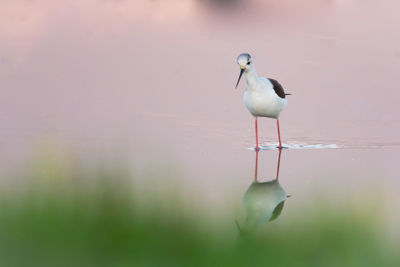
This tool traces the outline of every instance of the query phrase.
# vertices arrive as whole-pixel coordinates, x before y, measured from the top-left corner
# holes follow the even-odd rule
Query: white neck
[[[251,68],[246,69],[245,74],[244,72],[247,81],[248,87],[249,89],[254,88],[256,88],[256,85],[259,81],[259,77],[255,69],[254,65],[253,65],[249,67]]]

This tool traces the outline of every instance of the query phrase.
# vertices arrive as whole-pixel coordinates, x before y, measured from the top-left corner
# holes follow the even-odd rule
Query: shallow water
[[[235,61],[238,54],[245,51],[254,54],[256,67],[260,74],[278,79],[290,94],[287,107],[280,118],[282,139],[291,148],[283,150],[280,169],[280,183],[287,193],[291,194],[278,220],[290,219],[290,215],[314,203],[317,195],[336,201],[349,201],[355,205],[371,205],[372,210],[378,202],[388,224],[392,226],[399,222],[400,199],[396,191],[399,185],[397,161],[400,155],[399,90],[398,70],[400,66],[398,1],[379,3],[360,1],[307,1],[301,4],[272,1],[247,1],[226,11],[200,1],[171,1],[166,4],[148,1],[124,2],[90,1],[84,4],[6,1],[0,4],[0,17],[8,20],[0,28],[0,73],[1,77],[0,120],[0,167],[5,181],[8,171],[28,165],[42,153],[52,150],[48,155],[92,161],[106,160],[113,164],[127,163],[136,173],[146,173],[150,170],[161,181],[167,172],[181,178],[181,187],[187,196],[217,211],[233,206],[241,210],[243,195],[254,179],[254,140],[253,119],[242,104],[243,80],[237,91],[234,87],[239,71]],[[258,177],[265,181],[274,179],[278,150],[259,152]],[[277,142],[275,123],[271,120],[262,118],[259,122],[260,140],[264,150],[272,150]]]
[[[283,143],[282,146],[285,149],[326,149],[339,148],[339,146],[335,144],[301,144],[297,143],[287,144]],[[273,144],[274,143],[268,144],[269,143],[265,144],[261,144],[260,150],[278,150],[279,148],[279,143]],[[249,149],[253,149],[254,151],[254,147]]]

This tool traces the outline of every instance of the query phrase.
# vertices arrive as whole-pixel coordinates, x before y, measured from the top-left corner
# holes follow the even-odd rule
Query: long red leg
[[[256,150],[256,154],[255,167],[254,177],[254,181],[257,182],[258,172],[258,152],[260,151]]]
[[[277,167],[276,179],[279,179],[280,163],[282,148],[279,148],[279,153]]]
[[[255,128],[256,142],[256,150],[257,152],[259,148],[258,143],[258,128],[257,117],[255,117]]]
[[[277,119],[277,126],[278,132],[279,144],[279,148],[282,148],[282,146],[280,134],[279,119]]]

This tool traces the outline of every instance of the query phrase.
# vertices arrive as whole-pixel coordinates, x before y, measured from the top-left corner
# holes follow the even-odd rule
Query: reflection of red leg
[[[278,159],[277,168],[276,179],[279,179],[280,163],[282,148],[279,148],[279,152]]]
[[[277,118],[277,126],[278,132],[279,144],[279,148],[282,148],[282,145],[280,135],[279,118],[278,120]]]
[[[258,170],[258,155],[259,151],[257,150],[256,150],[256,154],[255,167],[254,177],[254,181],[257,182]]]
[[[259,148],[258,143],[258,128],[257,117],[255,117],[255,128],[256,142],[256,150],[257,152]]]

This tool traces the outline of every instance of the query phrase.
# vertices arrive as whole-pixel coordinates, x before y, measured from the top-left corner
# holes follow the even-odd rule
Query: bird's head
[[[237,62],[240,68],[240,74],[236,85],[236,89],[237,87],[243,74],[243,72],[247,71],[253,64],[253,57],[248,53],[243,53],[239,55],[237,59]]]

